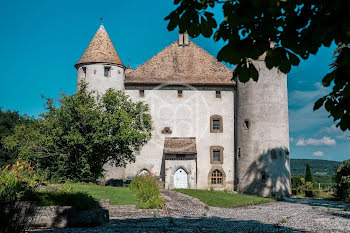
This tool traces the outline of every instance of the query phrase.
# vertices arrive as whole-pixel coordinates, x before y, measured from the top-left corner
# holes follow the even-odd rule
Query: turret
[[[237,80],[237,90],[236,95],[237,99],[236,120],[236,155],[235,162],[236,166],[235,185],[237,190],[245,193],[266,196],[273,196],[282,197],[291,195],[290,176],[289,137],[288,104],[287,85],[287,76],[275,68],[270,70],[265,66],[264,55],[258,60],[252,61],[259,72],[259,78],[258,82],[251,80],[247,83],[242,83]]]
[[[88,90],[94,90],[100,93],[103,93],[110,88],[118,90],[124,90],[125,72],[125,67],[122,62],[112,42],[102,23],[85,51],[79,61],[74,65],[77,70],[77,84],[79,85],[80,81],[85,81],[88,85]],[[77,85],[77,89],[79,88]]]

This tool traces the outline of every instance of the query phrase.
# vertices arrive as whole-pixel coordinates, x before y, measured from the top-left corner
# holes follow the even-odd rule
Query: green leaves
[[[123,92],[110,89],[102,97],[86,90],[85,84],[81,82],[79,91],[73,95],[64,96],[59,100],[58,108],[51,99],[47,99],[48,112],[41,114],[42,119],[34,124],[27,126],[19,126],[15,128],[15,133],[6,139],[6,147],[20,151],[20,155],[40,168],[49,172],[50,178],[59,181],[64,181],[68,180],[90,182],[95,181],[103,175],[103,165],[109,161],[118,166],[123,166],[127,163],[134,161],[133,149],[145,144],[151,138],[151,118],[148,113],[148,106],[140,102],[134,103]]]

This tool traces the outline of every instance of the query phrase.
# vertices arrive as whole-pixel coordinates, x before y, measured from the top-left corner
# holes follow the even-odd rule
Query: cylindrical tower
[[[290,177],[289,136],[288,105],[287,80],[286,75],[281,72],[276,68],[270,70],[266,67],[264,59],[263,60],[252,61],[259,72],[259,78],[258,82],[251,80],[246,83],[242,83],[237,80],[237,89],[236,98],[237,102],[236,119],[236,161],[236,190],[246,193],[264,196],[272,196],[281,197],[291,195]]]
[[[80,59],[75,65],[77,72],[77,89],[79,88],[79,84],[82,80],[88,84],[88,90],[94,90],[102,94],[110,88],[118,90],[124,90],[125,88],[124,84],[125,78],[125,67],[122,62],[114,46],[103,25],[102,24],[96,33],[85,51]]]

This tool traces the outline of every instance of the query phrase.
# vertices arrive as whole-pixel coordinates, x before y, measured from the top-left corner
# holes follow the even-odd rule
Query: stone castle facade
[[[135,149],[136,163],[129,164],[124,168],[119,168],[106,164],[106,181],[129,180],[141,174],[151,173],[158,177],[166,189],[180,188],[234,190],[264,196],[286,196],[290,194],[289,135],[287,89],[286,75],[275,69],[270,70],[265,67],[264,56],[254,62],[260,73],[259,82],[250,81],[245,84],[232,80],[232,71],[189,39],[187,34],[180,34],[179,39],[135,69],[125,67],[102,24],[80,59],[76,64],[78,82],[83,80],[89,84],[88,88],[102,93],[111,88],[124,91],[133,101],[145,101],[149,106],[153,124],[152,138],[144,147]]]

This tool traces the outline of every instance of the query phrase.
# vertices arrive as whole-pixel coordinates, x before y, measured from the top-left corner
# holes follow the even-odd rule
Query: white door
[[[187,189],[188,187],[187,175],[186,171],[181,168],[180,168],[175,172],[174,177],[174,188],[181,189]]]

